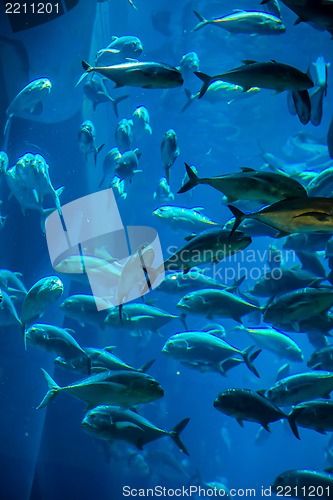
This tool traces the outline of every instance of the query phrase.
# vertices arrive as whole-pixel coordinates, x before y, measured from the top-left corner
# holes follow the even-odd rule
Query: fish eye
[[[158,383],[154,380],[151,380],[150,383],[151,386],[156,386],[157,384]]]

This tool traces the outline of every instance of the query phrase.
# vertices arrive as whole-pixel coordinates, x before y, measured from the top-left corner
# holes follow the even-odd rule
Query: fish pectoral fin
[[[262,427],[268,432],[272,432],[271,431],[267,423],[261,423]]]
[[[299,333],[300,331],[300,326],[298,322],[292,322],[291,325],[295,331]]]
[[[326,435],[327,433],[324,429],[318,428],[316,428],[315,431],[323,435]]]
[[[33,189],[32,191],[34,198],[37,203],[38,205],[39,203],[39,198],[38,193],[36,189]]]
[[[75,335],[76,332],[72,329],[68,328],[65,328],[65,331],[71,335]]]
[[[107,346],[102,349],[107,352],[112,353],[117,349],[117,346]]]
[[[286,232],[282,230],[280,230],[274,237],[277,239],[282,238],[288,236],[289,236],[290,233]]]
[[[43,111],[43,105],[42,101],[38,101],[31,109],[30,107],[30,113],[34,115],[38,115],[42,113]]]
[[[196,233],[193,233],[183,238],[187,241],[190,241],[194,238],[196,237]]]
[[[294,218],[303,217],[311,217],[319,221],[320,222],[327,222],[331,220],[332,218],[333,217],[329,214],[322,212],[308,212],[304,213],[294,216]]]

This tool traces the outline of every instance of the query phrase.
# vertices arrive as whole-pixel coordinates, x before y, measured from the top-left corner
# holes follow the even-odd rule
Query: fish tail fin
[[[97,156],[103,148],[105,144],[101,144],[98,148],[95,149],[94,156],[94,161],[96,167],[97,160]]]
[[[286,418],[291,429],[291,430],[297,439],[300,440],[300,438],[297,425],[296,422],[296,420],[292,414],[286,415]]]
[[[47,209],[43,209],[41,213],[41,219],[40,223],[42,232],[44,235],[46,231],[45,230],[46,220],[55,210],[54,208],[51,208]]]
[[[188,110],[189,106],[193,103],[194,99],[195,101],[198,97],[199,93],[193,95],[189,89],[185,89],[185,93],[187,100],[187,101],[183,107],[181,108],[181,112],[184,112],[187,108]]]
[[[49,404],[52,399],[56,396],[61,388],[43,368],[41,368],[44,377],[48,385],[48,391],[42,401],[38,406],[36,409],[40,409],[44,407]]]
[[[186,163],[185,162],[185,166],[187,174],[189,178],[189,180],[179,189],[178,194],[180,194],[188,191],[192,189],[199,184],[200,184],[200,180],[199,178],[191,167]]]
[[[86,61],[82,61],[82,66],[85,71],[81,76],[75,86],[76,87],[85,79],[89,72],[93,71],[92,66],[89,65]]]
[[[170,436],[174,442],[182,452],[189,456],[189,453],[182,441],[180,437],[181,432],[184,430],[190,420],[190,418],[185,418],[175,426],[173,430],[171,431]]]
[[[237,208],[232,205],[228,205],[228,207],[234,216],[235,217],[235,221],[230,233],[229,238],[230,239],[231,239],[233,235],[241,223],[242,223],[246,216],[246,214]]]
[[[209,21],[201,15],[198,11],[194,10],[193,11],[193,12],[197,18],[200,22],[193,28],[192,32],[196,31],[200,29],[206,25],[209,24]]]
[[[197,71],[193,73],[203,82],[203,84],[199,93],[198,99],[201,99],[206,92],[211,83],[212,83],[213,79],[212,77],[202,72],[197,72]]]
[[[89,65],[86,61],[82,60],[82,66],[85,71],[88,72],[92,71],[92,66]]]
[[[256,377],[260,378],[260,376],[256,368],[254,367],[253,362],[256,357],[261,353],[261,350],[259,350],[254,353],[250,354],[253,348],[253,346],[249,346],[241,352],[241,355],[245,363],[248,368]]]
[[[118,104],[122,101],[129,97],[129,95],[123,95],[111,100],[114,108],[114,112],[117,118],[118,118]]]

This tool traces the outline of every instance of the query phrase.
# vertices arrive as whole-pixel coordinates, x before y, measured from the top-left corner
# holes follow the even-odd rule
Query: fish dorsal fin
[[[75,335],[75,331],[74,330],[69,328],[65,328],[65,331],[71,335]]]
[[[266,390],[264,389],[259,389],[261,390],[257,390],[256,393],[262,397],[265,397]]]
[[[258,61],[252,60],[244,59],[246,60],[242,60],[243,64],[248,65],[254,64]]]
[[[235,13],[239,13],[246,12],[242,9],[233,9],[233,12]]]
[[[196,206],[197,207],[192,207],[192,210],[194,210],[198,212],[200,212],[204,210],[204,207]]]
[[[190,241],[197,236],[195,235],[197,234],[193,233],[189,235],[184,238],[186,241]]]
[[[42,101],[38,101],[30,111],[32,114],[37,115],[41,114],[43,111],[43,105]]]
[[[273,63],[277,63],[277,61],[273,59],[270,61]]]
[[[139,62],[138,59],[130,58],[126,58],[126,61],[129,62],[138,63]]]
[[[116,350],[117,346],[107,346],[102,349],[105,351],[111,353],[113,353],[114,350]]]
[[[241,171],[244,172],[256,172],[256,170],[248,167],[240,167]]]

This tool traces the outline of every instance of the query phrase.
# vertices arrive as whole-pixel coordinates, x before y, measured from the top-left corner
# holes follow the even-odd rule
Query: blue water
[[[1,394],[0,430],[0,497],[7,500],[72,499],[122,499],[122,487],[145,488],[159,485],[172,488],[219,480],[231,488],[255,488],[259,498],[261,486],[269,487],[280,472],[290,469],[321,469],[326,466],[325,451],[329,437],[301,428],[301,441],[297,441],[281,422],[271,424],[271,432],[261,444],[254,444],[259,425],[246,422],[243,429],[232,419],[216,411],[213,402],[218,393],[230,387],[247,387],[256,390],[269,388],[275,381],[277,371],[283,363],[264,351],[255,363],[262,378],[257,379],[243,366],[236,368],[225,379],[217,373],[201,373],[187,368],[159,353],[167,338],[184,329],[178,319],[171,322],[144,344],[127,332],[101,331],[92,326],[81,327],[78,323],[63,316],[58,302],[46,311],[41,321],[74,329],[81,346],[117,345],[117,356],[138,367],[153,358],[157,359],[150,372],[165,389],[164,399],[142,406],[142,415],[167,431],[186,416],[191,419],[182,437],[191,457],[185,457],[167,437],[148,445],[143,453],[123,443],[116,443],[106,450],[103,444],[82,431],[80,423],[84,415],[84,403],[66,395],[59,395],[46,409],[36,410],[47,389],[39,367],[49,371],[61,386],[75,380],[75,374],[53,368],[53,355],[30,347],[24,351],[20,329],[16,326],[2,327],[0,334],[0,372]],[[118,122],[111,105],[101,103],[95,112],[83,104],[83,89],[74,87],[82,72],[81,59],[93,61],[93,53],[109,44],[113,35],[136,35],[143,43],[142,61],[157,60],[176,66],[185,52],[194,51],[199,55],[201,71],[210,74],[219,73],[236,66],[244,59],[277,60],[295,66],[303,71],[320,55],[330,62],[333,44],[328,33],[317,31],[306,24],[293,26],[295,15],[282,4],[281,8],[287,32],[280,36],[229,35],[213,26],[191,33],[196,21],[192,10],[197,9],[208,17],[227,14],[234,8],[258,8],[257,1],[218,2],[192,1],[136,0],[138,10],[134,10],[127,0],[115,0],[95,5],[94,0],[81,0],[77,7],[60,19],[33,29],[12,34],[7,19],[2,19],[2,35],[23,44],[29,57],[28,71],[22,70],[22,61],[1,46],[0,78],[4,97],[1,106],[1,125],[5,124],[5,109],[20,89],[34,78],[48,76],[54,86],[41,116],[13,119],[7,151],[11,167],[25,152],[42,153],[50,167],[50,176],[54,187],[66,186],[61,198],[62,205],[96,191],[102,175],[102,162],[106,153],[115,146],[114,131]],[[321,139],[325,138],[332,114],[332,104],[329,87],[321,126],[304,126],[288,112],[286,94],[273,95],[272,91],[261,91],[258,95],[230,104],[195,101],[185,113],[179,113],[186,101],[184,88],[190,88],[193,93],[199,90],[201,82],[193,75],[182,87],[166,91],[125,88],[110,92],[112,96],[129,94],[129,98],[119,104],[119,118],[130,118],[138,105],[145,105],[149,112],[153,136],[146,136],[136,145],[143,152],[139,165],[144,173],[137,174],[128,186],[128,198],[117,203],[125,226],[152,226],[158,231],[165,258],[170,245],[181,246],[185,235],[172,230],[150,215],[157,206],[153,194],[163,173],[160,146],[165,131],[171,128],[177,132],[180,155],[171,169],[171,191],[177,193],[184,175],[184,161],[197,167],[200,173],[209,176],[236,171],[241,165],[259,169],[263,164],[262,151],[280,155],[289,137],[302,130]],[[21,272],[28,290],[39,278],[54,274],[38,212],[28,210],[24,217],[16,199],[8,197],[8,189],[3,180],[1,213],[8,217],[0,236],[0,267]],[[206,186],[200,186],[190,194],[176,195],[174,203],[190,207],[203,206],[206,214],[222,225],[230,218],[230,211],[221,202],[221,194]],[[92,120],[96,128],[96,144],[106,143],[95,168],[92,156],[86,161],[79,150],[77,134],[84,119]],[[154,450],[165,450],[180,463],[187,473],[181,474],[148,458]],[[159,307],[175,314],[177,298],[156,292],[148,297]],[[151,20],[153,11],[170,12],[169,36],[159,32]],[[229,341],[241,349],[249,345],[248,338],[231,333],[234,321],[222,321]],[[65,288],[63,297],[89,290],[61,275]],[[251,247],[260,255],[272,242],[281,248],[283,242],[257,237]],[[307,360],[313,349],[306,336],[294,334]],[[200,329],[207,320],[192,315],[188,321],[191,329]],[[306,371],[306,363],[292,365],[292,372]],[[238,260],[250,274],[253,264],[242,263]],[[244,289],[254,285],[250,275]]]

